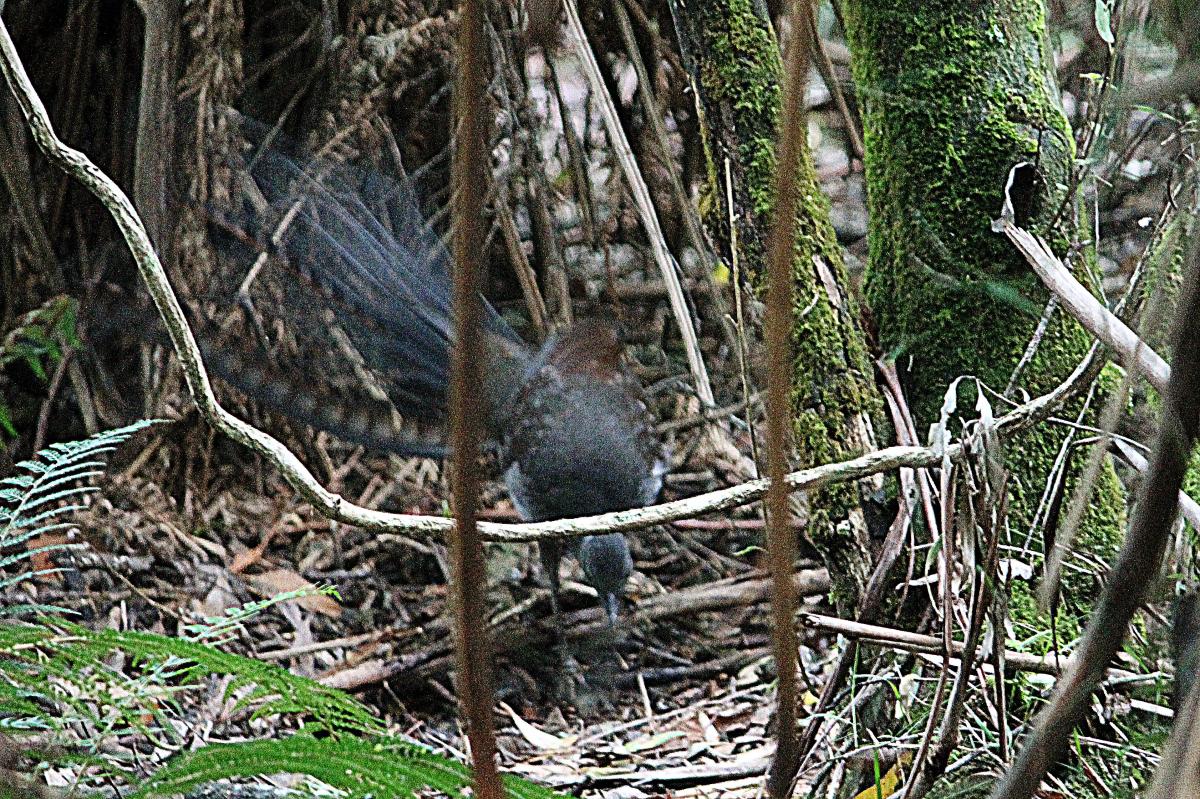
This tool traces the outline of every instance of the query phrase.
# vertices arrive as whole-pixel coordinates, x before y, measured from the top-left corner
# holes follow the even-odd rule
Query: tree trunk
[[[701,104],[709,174],[708,227],[730,265],[736,263],[757,294],[766,291],[765,243],[774,201],[776,145],[781,109],[781,57],[772,27],[752,0],[704,0],[673,10],[682,48]],[[829,209],[807,151],[803,154],[797,189],[800,200],[796,222],[792,348],[793,431],[796,462],[800,468],[845,459],[875,446],[870,417],[880,406],[856,303],[846,290],[847,282],[842,254],[829,219]],[[871,565],[866,527],[860,505],[859,487],[844,484],[807,498],[807,533],[834,575],[833,598],[843,612],[854,613]],[[733,210],[727,206],[731,190]]]
[[[878,0],[845,0],[842,8],[864,120],[870,244],[867,295],[879,327],[882,348],[902,370],[919,431],[935,421],[948,385],[959,375],[972,374],[997,391],[1005,391],[1036,329],[1048,295],[1021,257],[989,224],[1000,212],[1007,175],[1019,161],[1035,164],[1039,179],[1018,197],[1018,223],[1050,238],[1060,254],[1066,250],[1075,211],[1067,192],[1074,153],[1073,136],[1059,103],[1041,0],[989,0],[979,3]],[[1014,544],[1023,544],[1067,431],[1062,426],[1043,426],[1010,442],[1006,460],[1011,473],[1010,526]],[[1087,351],[1090,337],[1061,310],[1055,312],[1035,354],[1015,379],[1013,396],[1042,394],[1064,379]],[[1123,495],[1110,464],[1106,464],[1094,489],[1075,548],[1107,562],[1124,533]],[[1068,570],[1064,588],[1068,605],[1080,610],[1097,588],[1090,570]],[[1084,460],[1078,454],[1069,466],[1068,497]],[[1016,609],[1032,610],[1026,587],[1018,585]],[[1076,402],[1059,413],[1073,420],[1081,405]],[[1074,258],[1079,273],[1088,259]]]

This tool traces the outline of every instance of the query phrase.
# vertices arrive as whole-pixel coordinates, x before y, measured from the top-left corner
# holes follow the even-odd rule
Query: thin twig
[[[481,422],[483,402],[478,389],[483,383],[482,302],[479,292],[482,285],[484,241],[488,228],[484,215],[488,153],[481,109],[486,107],[483,53],[486,49],[484,0],[462,0],[457,54],[458,74],[455,86],[455,107],[458,125],[453,161],[454,256],[453,304],[456,345],[452,353],[449,403],[452,489],[456,524],[450,538],[451,586],[457,670],[455,685],[470,747],[473,793],[483,799],[501,799],[506,795],[497,770],[491,666],[491,647],[486,621],[486,573],[483,548],[475,517],[479,499],[479,477],[476,463],[482,440]]]
[[[519,233],[509,204],[506,190],[502,190],[496,204],[495,212],[511,263],[523,293],[530,316],[530,321],[540,341],[545,340],[549,334],[547,306],[536,281],[536,275],[522,247]]]
[[[941,656],[943,650],[943,642],[940,636],[915,633],[884,626],[863,623],[815,613],[800,613],[799,622],[807,628],[840,635],[863,643],[916,654]],[[1029,653],[1005,649],[1004,654],[1006,668],[1016,671],[1056,676],[1063,672],[1057,662],[1061,659],[1054,652],[1039,656]],[[1106,670],[1109,679],[1124,680],[1140,676],[1133,672],[1113,667]],[[957,661],[965,651],[965,644],[954,640],[951,646],[952,657]]]
[[[1060,298],[1065,308],[1090,332],[1114,351],[1122,363],[1135,366],[1160,393],[1164,391],[1170,376],[1170,368],[1164,360],[1126,324],[1110,312],[1083,286],[1070,273],[1044,241],[1018,226],[1011,220],[1003,218],[992,224],[994,229],[1005,234],[1025,257],[1027,261],[1050,291]]]
[[[68,347],[62,352],[46,392],[46,396],[39,413],[34,441],[30,450],[36,452],[41,450],[47,438],[50,414],[68,368],[75,355],[74,347]]]
[[[1079,649],[1013,765],[992,794],[993,799],[1029,799],[1052,763],[1062,754],[1074,730],[1088,710],[1092,693],[1102,678],[1104,670],[1124,640],[1132,616],[1145,599],[1159,572],[1178,508],[1177,497],[1200,424],[1200,348],[1194,346],[1194,320],[1200,316],[1200,248],[1193,244],[1188,260],[1185,280],[1177,307],[1171,338],[1175,362],[1163,394],[1162,423],[1151,458],[1151,467],[1142,485],[1130,530],[1111,571]]]
[[[797,601],[791,574],[797,551],[796,536],[789,523],[790,514],[789,497],[784,482],[789,454],[792,419],[791,394],[792,272],[797,207],[799,203],[797,181],[807,130],[803,101],[808,67],[808,26],[800,22],[794,26],[797,34],[786,55],[774,214],[767,244],[767,285],[765,332],[768,369],[766,458],[771,485],[767,498],[768,558],[773,582],[772,607],[774,655],[777,669],[776,750],[767,781],[768,794],[774,799],[789,797],[801,762],[796,723],[797,634],[793,622]],[[796,0],[792,7],[792,20],[798,22],[810,0]]]
[[[813,53],[817,56],[817,65],[822,78],[830,92],[842,121],[845,132],[854,156],[861,160],[865,157],[865,146],[856,120],[849,107],[840,83],[834,71],[834,67],[825,44],[820,37],[817,27],[816,9],[810,6],[806,6],[805,23],[807,27]]]
[[[137,4],[145,18],[143,60],[138,110],[133,192],[151,235],[160,252],[169,252],[171,248],[168,238],[170,203],[169,187],[170,160],[175,144],[175,120],[176,94],[174,82],[178,67],[181,18],[183,3],[178,0],[138,0]]]

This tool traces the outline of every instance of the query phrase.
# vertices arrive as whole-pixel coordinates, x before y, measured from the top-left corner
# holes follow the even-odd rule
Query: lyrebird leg
[[[574,688],[579,672],[578,665],[570,653],[565,630],[563,625],[560,601],[561,585],[559,574],[559,568],[563,552],[563,543],[556,539],[547,539],[538,543],[539,556],[543,573],[549,584],[550,592],[552,630],[551,634],[554,647],[558,655],[563,672],[563,684],[568,694],[573,694]]]
[[[561,638],[560,613],[559,596],[561,588],[559,573],[559,567],[562,555],[562,543],[555,539],[549,539],[538,543],[539,555],[543,574],[550,587],[550,598],[556,638]]]

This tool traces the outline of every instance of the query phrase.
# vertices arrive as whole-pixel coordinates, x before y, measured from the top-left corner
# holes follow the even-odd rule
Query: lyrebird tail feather
[[[250,161],[251,174],[262,194],[281,217],[296,205],[296,213],[283,238],[283,253],[303,275],[330,293],[336,317],[401,414],[427,418],[445,411],[453,336],[450,259],[438,236],[426,225],[408,183],[328,160],[267,148],[256,152]],[[529,357],[527,347],[486,301],[482,333],[488,358],[487,385],[482,387],[494,432],[524,376]],[[259,124],[244,120],[242,127],[252,146],[261,143],[265,132]],[[367,201],[381,209],[379,213],[367,207]],[[391,225],[380,222],[381,214]]]
[[[299,422],[330,433],[347,442],[405,456],[446,458],[447,449],[440,433],[416,422],[409,422],[399,417],[390,403],[360,398],[352,403],[332,401],[309,388],[311,383],[262,365],[261,360],[248,357],[232,349],[202,346],[207,367],[211,372],[270,409],[278,411]]]
[[[255,121],[235,115],[251,151],[230,167],[251,177],[260,199],[205,211],[243,237],[218,236],[215,241],[228,259],[244,260],[247,267],[273,237],[269,227],[289,218],[276,252],[290,272],[280,280],[290,325],[324,325],[321,308],[333,312],[333,323],[341,328],[390,403],[361,399],[350,402],[317,388],[324,380],[271,368],[267,352],[214,344],[219,340],[201,318],[197,333],[212,371],[226,382],[274,410],[352,442],[402,454],[444,456],[445,444],[417,425],[396,426],[397,413],[405,422],[444,422],[454,336],[451,297],[450,259],[439,237],[425,222],[409,182],[312,155],[277,137],[267,147],[268,129]],[[484,300],[485,385],[481,386],[490,434],[497,437],[530,364],[529,348]],[[103,297],[95,313],[97,328],[115,329],[117,319],[153,313],[119,298]],[[166,340],[160,327],[138,325],[151,339]],[[318,331],[319,347],[334,351],[331,334]],[[217,303],[232,306],[236,298],[229,295]]]
[[[391,403],[361,396],[351,401],[324,389],[324,381],[303,373],[292,373],[270,366],[266,352],[238,350],[229,344],[220,345],[211,325],[199,322],[189,313],[190,320],[208,372],[264,406],[303,424],[328,432],[347,442],[406,456],[441,458],[447,454],[441,431],[417,420],[401,418]],[[170,341],[155,310],[144,297],[137,301],[116,290],[100,292],[83,311],[82,327],[94,344],[112,336],[118,331],[135,329],[144,340],[170,347]]]

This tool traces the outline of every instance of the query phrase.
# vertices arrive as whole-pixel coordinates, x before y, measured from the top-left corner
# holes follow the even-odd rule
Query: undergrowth
[[[77,300],[65,295],[56,295],[39,307],[28,313],[0,340],[0,369],[13,363],[23,363],[38,380],[49,381],[49,368],[62,362],[65,349],[78,346],[79,342],[77,331]],[[4,396],[0,393],[0,446],[5,435],[13,437],[17,435],[11,412]]]
[[[403,797],[438,793],[459,796],[470,784],[470,772],[464,765],[387,733],[384,723],[354,697],[272,664],[222,651],[221,646],[246,620],[269,607],[313,591],[300,591],[245,605],[186,628],[182,637],[112,629],[91,629],[70,620],[70,610],[33,602],[0,608],[0,731],[20,753],[20,770],[38,779],[50,771],[80,796],[118,794],[145,797],[178,794],[217,781],[288,773],[311,778],[294,795],[328,795],[331,788],[346,797]],[[95,488],[91,481],[102,472],[105,455],[152,422],[140,422],[78,442],[52,445],[17,466],[17,474],[0,480],[0,587],[8,591],[28,580],[51,577],[63,567],[34,567],[52,557],[69,558],[71,544],[30,545],[50,533],[71,526],[67,518]],[[268,738],[205,743],[214,720],[197,716],[197,704],[184,699],[221,685],[221,711],[241,732],[259,722],[274,735]],[[507,779],[508,792],[514,797],[551,797],[555,794],[525,781]],[[0,780],[0,794],[25,778],[13,773]]]

